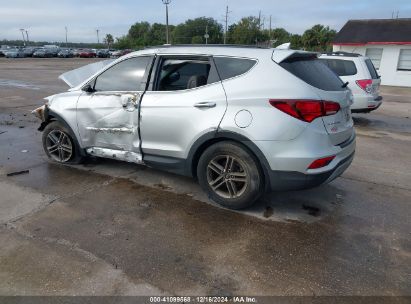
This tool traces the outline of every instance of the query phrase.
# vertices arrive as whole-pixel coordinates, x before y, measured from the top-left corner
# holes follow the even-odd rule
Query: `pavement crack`
[[[400,187],[392,185],[385,184],[369,181],[358,178],[348,177],[344,176],[340,176],[340,178],[352,181],[362,182],[379,186],[383,186],[392,188],[396,189],[403,190],[411,192],[411,189]]]

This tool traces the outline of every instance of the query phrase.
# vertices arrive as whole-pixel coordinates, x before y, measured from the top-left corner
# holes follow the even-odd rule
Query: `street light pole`
[[[22,33],[23,41],[24,46],[26,46],[26,44],[24,34],[25,29],[20,29],[21,33]]]
[[[96,29],[97,37],[98,45],[100,43],[99,38],[99,29]]]
[[[25,30],[27,41],[27,45],[29,45],[29,39],[28,30]]]
[[[168,10],[168,6],[171,2],[171,0],[162,0],[163,3],[166,7],[166,42],[168,45],[170,40],[169,37],[169,25]]]
[[[68,47],[68,30],[66,25],[65,27],[65,37],[66,47]]]

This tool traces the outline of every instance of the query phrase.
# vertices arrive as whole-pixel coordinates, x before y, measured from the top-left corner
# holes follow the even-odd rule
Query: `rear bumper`
[[[353,113],[367,113],[373,111],[377,109],[381,106],[383,98],[382,96],[379,96],[375,98],[371,96],[361,97],[363,96],[359,97],[355,97],[354,102],[354,103],[351,107],[352,114]]]
[[[336,146],[333,146],[335,152],[332,152],[324,148],[322,156],[317,155],[308,161],[304,167],[305,169],[313,160],[330,155],[336,155],[335,159],[327,166],[319,169],[303,170],[296,169],[287,171],[283,169],[278,170],[272,169],[267,171],[268,179],[268,191],[276,191],[299,190],[315,187],[330,182],[341,175],[350,165],[354,157],[356,145],[356,134],[353,132],[352,136],[344,142]],[[299,160],[295,158],[293,162],[297,162]]]
[[[331,170],[326,172],[315,174],[307,174],[299,172],[283,171],[269,171],[270,179],[270,191],[276,191],[299,190],[311,188],[319,186],[319,185],[328,183],[332,181],[336,178],[340,176],[350,165],[354,157],[355,152],[354,152],[342,160]]]

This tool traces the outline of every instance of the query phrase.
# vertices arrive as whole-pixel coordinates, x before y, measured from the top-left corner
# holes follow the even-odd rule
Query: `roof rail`
[[[332,56],[336,56],[351,57],[359,57],[363,55],[357,53],[353,53],[341,51],[337,51],[335,52],[325,52],[321,54]]]
[[[153,49],[164,48],[185,47],[224,47],[237,48],[266,49],[271,49],[268,47],[256,45],[247,45],[227,44],[174,44],[172,45],[168,44],[164,44],[166,45],[151,46],[143,48],[146,49]]]

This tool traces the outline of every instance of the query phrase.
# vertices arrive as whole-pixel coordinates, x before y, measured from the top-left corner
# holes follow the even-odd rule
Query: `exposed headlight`
[[[34,116],[38,118],[42,121],[46,120],[45,119],[45,116],[44,116],[46,108],[46,105],[44,105],[36,109],[31,112]]]

